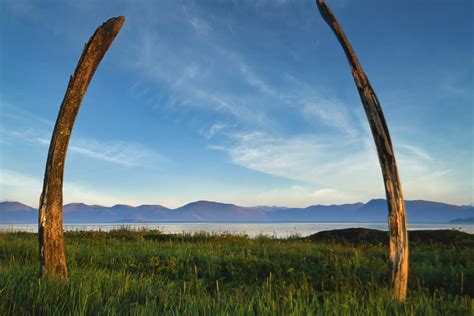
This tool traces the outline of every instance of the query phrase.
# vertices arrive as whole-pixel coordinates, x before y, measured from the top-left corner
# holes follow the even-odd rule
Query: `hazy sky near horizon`
[[[161,204],[172,208],[200,199],[248,205],[301,206],[365,201],[384,196],[383,182],[370,130],[345,57],[335,37],[321,18],[313,0],[155,1],[148,0],[78,1],[0,0],[0,200],[16,200],[37,207],[52,129],[70,76],[74,70],[84,45],[97,27],[111,16],[124,15],[127,21],[95,74],[81,107],[70,142],[65,171],[64,202],[84,202],[90,204]],[[473,2],[469,0],[370,1],[328,0],[354,48],[382,104],[392,137],[406,199],[423,199],[460,204],[473,204]]]

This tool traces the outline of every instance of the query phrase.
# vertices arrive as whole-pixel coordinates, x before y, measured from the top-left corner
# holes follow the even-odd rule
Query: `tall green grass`
[[[48,279],[38,280],[37,235],[27,233],[0,233],[0,315],[48,314],[65,315],[127,314],[140,315],[385,315],[474,315],[474,249],[467,247],[432,245],[411,246],[409,295],[405,304],[399,304],[393,300],[387,287],[387,251],[384,245],[358,246],[333,243],[317,243],[297,238],[283,240],[261,237],[252,240],[244,236],[199,234],[165,235],[156,231],[140,231],[119,230],[110,232],[67,232],[66,238],[69,279],[67,283]]]

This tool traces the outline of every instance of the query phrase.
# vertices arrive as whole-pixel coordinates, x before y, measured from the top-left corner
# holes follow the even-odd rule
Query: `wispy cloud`
[[[358,134],[357,130],[354,126],[352,118],[347,109],[340,101],[321,98],[315,98],[312,100],[306,100],[302,111],[304,116],[308,121],[312,121],[316,120],[326,125],[336,129],[354,137]]]
[[[254,132],[252,133],[237,133],[232,136],[234,143],[227,148],[227,152],[234,163],[259,172],[294,180],[299,180],[315,184],[333,184],[339,182],[338,175],[343,172],[349,173],[360,168],[353,165],[355,163],[360,163],[368,170],[367,154],[374,150],[362,141],[345,140],[346,142],[335,141],[333,137],[310,134],[283,137],[270,135],[262,132]]]
[[[360,140],[351,139],[344,141],[339,137],[313,135],[309,134],[286,137],[273,136],[260,132],[235,134],[231,137],[235,140],[231,145],[212,147],[213,149],[227,152],[232,162],[243,167],[270,175],[298,181],[302,181],[304,190],[298,191],[299,195],[307,195],[300,201],[329,202],[331,198],[337,198],[337,202],[363,201],[375,197],[385,197],[381,172],[375,149],[370,135]],[[440,163],[432,160],[429,154],[422,149],[412,145],[404,144],[397,155],[406,197],[413,198],[440,200],[441,196],[451,201],[456,196],[462,196],[465,189],[454,179],[449,176],[449,170],[443,169]]]
[[[214,44],[208,46],[204,44],[203,51],[207,51],[208,57],[202,57],[202,51],[190,52],[183,56],[180,44],[173,41],[165,43],[153,32],[145,31],[139,41],[138,59],[133,62],[132,68],[140,72],[150,83],[159,87],[166,86],[168,98],[159,97],[157,107],[163,107],[166,103],[171,109],[185,111],[191,109],[209,110],[222,114],[229,114],[233,120],[262,129],[268,129],[280,124],[275,116],[271,116],[271,112],[277,109],[300,113],[302,119],[310,122],[314,125],[320,124],[331,127],[351,136],[356,136],[360,127],[356,126],[353,122],[353,114],[342,101],[334,97],[326,97],[315,88],[309,86],[302,80],[288,74],[282,74],[280,78],[269,79],[263,76],[236,51],[230,51],[225,47]],[[228,81],[235,82],[232,86],[221,84]],[[225,69],[216,66],[216,64],[227,65]],[[249,91],[248,87],[254,89]]]
[[[119,165],[125,167],[139,167],[150,168],[166,164],[169,161],[164,156],[138,143],[119,141],[102,141],[80,138],[72,141],[68,148],[70,152],[89,158],[103,161]],[[34,144],[41,145],[45,147],[49,146],[50,140],[44,137],[38,137],[30,131],[25,131],[21,132],[0,130],[3,135],[13,137],[17,140],[19,139]]]
[[[259,76],[246,64],[240,61],[236,63],[238,64],[243,77],[247,82],[250,85],[255,88],[260,92],[268,95],[272,97],[280,97],[276,89],[266,82]]]
[[[175,47],[176,43],[172,42],[165,45],[155,33],[145,31],[139,41],[138,59],[131,66],[147,78],[152,85],[159,86],[166,86],[168,98],[158,97],[156,107],[167,106],[174,110],[184,110],[195,109],[208,110],[229,115],[236,120],[259,125],[268,124],[270,120],[263,109],[256,107],[243,96],[236,93],[233,87],[222,86],[222,82],[227,81],[236,75],[228,71],[234,69],[243,71],[242,64],[236,64],[233,57],[228,56],[218,47],[206,47],[210,57],[204,57],[200,51],[190,52],[184,56],[177,52],[181,51],[181,47]],[[258,79],[245,67],[244,80],[249,80],[252,85],[258,85],[260,89],[271,89]],[[228,70],[224,70],[216,67],[211,56],[216,59],[227,60]],[[150,100],[156,99],[150,91]],[[242,79],[235,80],[238,84]]]
[[[88,158],[104,161],[126,167],[160,168],[170,161],[161,154],[139,143],[134,142],[117,140],[107,141],[77,137],[73,137],[68,147],[69,151]],[[50,139],[46,127],[51,127],[51,122],[20,108],[2,108],[2,117],[7,117],[12,120],[19,129],[12,128],[12,122],[9,122],[8,127],[0,127],[0,133],[5,142],[12,140],[13,143],[20,141],[35,145],[40,145],[46,147],[50,145]],[[36,128],[29,127],[24,129],[24,126],[38,125],[29,123],[32,121],[43,124]],[[23,115],[16,115],[20,113]]]
[[[215,135],[224,130],[227,128],[232,127],[227,124],[220,122],[216,123],[214,123],[210,128],[206,129],[201,129],[200,134],[205,136],[208,139],[210,139],[214,137]]]
[[[138,143],[135,143],[119,141],[103,142],[103,141],[79,139],[71,144],[70,149],[73,152],[89,158],[100,160],[120,165],[126,167],[142,167],[149,168],[153,166],[162,166],[168,161],[165,157],[150,149]]]
[[[403,154],[405,151],[407,156],[413,156],[419,158],[419,160],[423,160],[432,161],[433,159],[431,155],[427,152],[421,148],[413,145],[404,144],[400,144],[398,147]]]
[[[204,20],[198,17],[194,16],[192,16],[188,21],[198,32],[205,33],[209,32],[211,29],[210,25]]]
[[[0,100],[0,118],[3,124],[7,122],[5,121],[9,121],[22,122],[31,125],[31,123],[39,124],[43,126],[47,126],[50,127],[54,126],[54,122],[46,119],[36,114],[21,108],[5,102]]]
[[[5,169],[0,169],[0,200],[20,201],[34,207],[38,207],[39,199],[44,181],[41,178],[13,170]],[[111,195],[95,187],[93,188],[87,185],[76,182],[65,181],[63,190],[64,194],[64,203],[81,202],[88,204],[113,205],[118,203],[131,204],[138,204],[137,201],[125,198],[123,195]]]

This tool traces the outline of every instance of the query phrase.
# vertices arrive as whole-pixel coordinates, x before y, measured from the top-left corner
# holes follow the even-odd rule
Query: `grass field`
[[[228,235],[214,236],[207,234],[185,235],[165,235],[156,231],[131,231],[124,229],[110,232],[67,232],[66,238],[69,279],[67,283],[46,279],[38,280],[37,235],[28,233],[0,233],[0,315],[46,314],[69,315],[123,314],[144,315],[329,315],[386,315],[397,314],[420,315],[474,315],[474,244],[472,235],[461,234],[451,242],[416,242],[411,244],[410,263],[409,296],[405,304],[398,304],[392,300],[387,284],[387,250],[385,244],[374,242],[361,244],[298,238],[281,240],[264,237],[250,239],[243,236]]]

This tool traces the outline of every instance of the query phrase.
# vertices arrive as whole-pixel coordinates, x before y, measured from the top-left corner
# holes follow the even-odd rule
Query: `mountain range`
[[[66,204],[63,209],[64,222],[69,223],[134,222],[195,222],[218,221],[238,222],[247,221],[321,222],[387,222],[387,207],[385,199],[373,199],[366,203],[359,203],[336,205],[315,205],[304,208],[294,208],[271,206],[244,207],[236,205],[207,201],[196,201],[175,209],[170,209],[160,205],[147,205],[133,206],[118,204],[111,207],[78,203]],[[454,220],[474,218],[474,206],[460,206],[436,202],[420,200],[413,201],[406,201],[407,216],[409,223],[447,223]],[[18,202],[0,202],[0,223],[37,223],[38,210]]]

